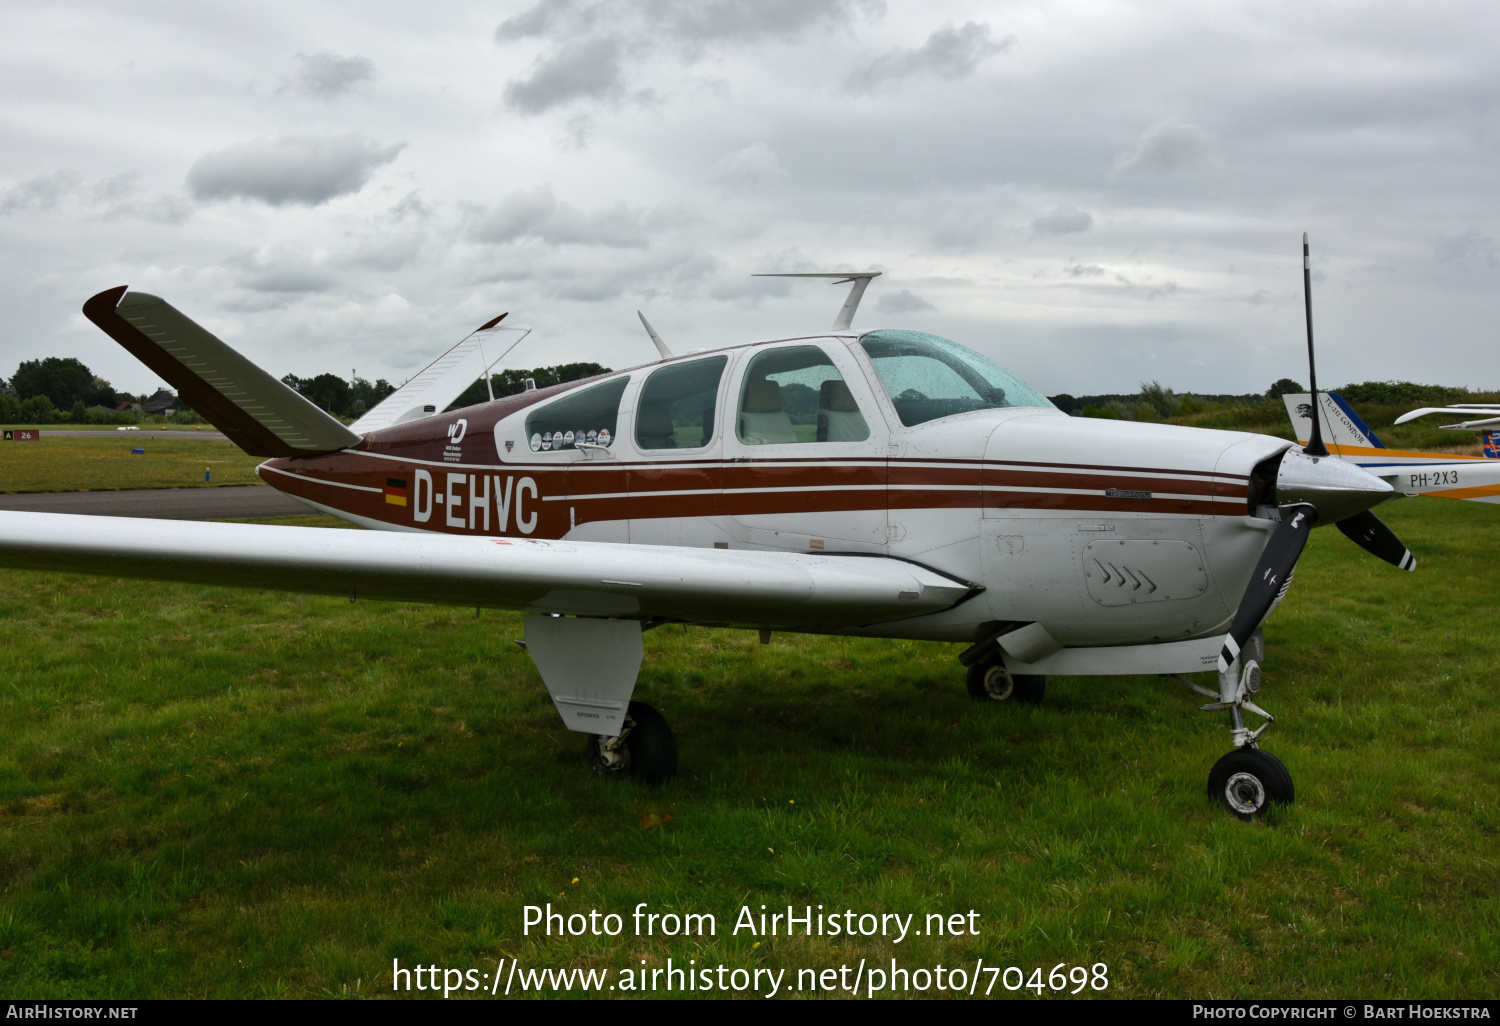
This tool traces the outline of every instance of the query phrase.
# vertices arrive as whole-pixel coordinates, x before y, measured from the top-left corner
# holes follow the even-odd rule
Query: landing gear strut
[[[1209,775],[1208,794],[1211,800],[1228,809],[1239,818],[1247,821],[1261,817],[1273,806],[1287,806],[1294,802],[1294,786],[1290,773],[1281,761],[1258,747],[1259,738],[1275,718],[1249,698],[1260,689],[1261,673],[1258,659],[1265,657],[1263,636],[1258,630],[1249,640],[1232,665],[1220,673],[1218,694],[1181,677],[1176,677],[1197,692],[1215,700],[1201,707],[1202,711],[1229,711],[1234,749],[1216,762]],[[1244,725],[1243,710],[1264,718],[1264,722],[1253,731]]]
[[[650,705],[633,701],[629,703],[623,731],[617,736],[587,735],[586,753],[592,769],[598,775],[628,774],[648,784],[655,785],[664,783],[674,775],[677,765],[675,738],[664,717]]]

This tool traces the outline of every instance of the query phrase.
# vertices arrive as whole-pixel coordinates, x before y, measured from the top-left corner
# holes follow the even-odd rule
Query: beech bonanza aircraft
[[[1332,454],[1361,467],[1391,484],[1397,493],[1500,504],[1500,455],[1491,432],[1485,431],[1483,456],[1464,456],[1448,453],[1388,449],[1350,405],[1336,392],[1319,393],[1320,426]],[[1484,404],[1417,409],[1402,415],[1394,423],[1401,424],[1434,413],[1472,417],[1456,424],[1442,425],[1445,430],[1481,431],[1500,422],[1500,406]],[[1299,439],[1310,436],[1313,405],[1309,394],[1287,394],[1282,397]]]
[[[1246,820],[1295,797],[1287,769],[1257,743],[1272,718],[1253,702],[1264,656],[1261,626],[1283,594],[1312,526],[1333,523],[1366,549],[1398,566],[1412,562],[1405,548],[1369,509],[1395,495],[1389,484],[1318,449],[1255,434],[1068,417],[1001,366],[949,340],[909,329],[850,330],[857,304],[875,272],[821,275],[852,286],[831,330],[674,356],[648,324],[659,362],[443,413],[446,406],[528,331],[491,320],[350,427],[327,415],[157,297],[117,287],[89,299],[83,312],[247,452],[266,457],[259,476],[300,501],[373,532],[0,512],[0,565],[521,610],[526,647],[567,727],[587,735],[592,768],[661,782],[676,770],[676,741],[661,715],[633,697],[646,631],[665,622],[815,633],[962,642],[969,692],[980,701],[1041,701],[1047,675],[1218,673],[1217,690],[1186,682],[1229,713],[1234,749],[1212,768],[1209,795]],[[1265,717],[1259,729],[1246,728],[1242,711]]]

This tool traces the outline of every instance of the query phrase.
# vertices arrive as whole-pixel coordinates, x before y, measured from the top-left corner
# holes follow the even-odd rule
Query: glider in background
[[[1397,493],[1500,504],[1500,457],[1491,434],[1484,432],[1484,456],[1464,456],[1448,453],[1388,449],[1338,392],[1319,393],[1320,426],[1331,454],[1362,468],[1390,484]],[[1398,425],[1432,413],[1478,416],[1474,419],[1442,427],[1453,430],[1479,430],[1500,422],[1500,407],[1464,406],[1421,409],[1404,414],[1395,421]],[[1283,399],[1301,446],[1311,434],[1312,397],[1305,394],[1284,394]]]

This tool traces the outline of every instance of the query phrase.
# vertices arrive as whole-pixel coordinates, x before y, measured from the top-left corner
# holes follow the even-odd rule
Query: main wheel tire
[[[632,726],[625,740],[625,749],[619,762],[612,766],[604,760],[599,735],[588,735],[586,752],[591,768],[599,775],[627,773],[648,784],[657,785],[673,778],[677,767],[677,755],[674,736],[664,717],[649,704],[631,701],[626,714]]]
[[[1045,675],[1013,675],[1008,672],[999,658],[994,656],[966,668],[966,686],[971,698],[977,701],[1001,701],[1014,700],[1031,704],[1039,704],[1044,700],[1046,679]]]
[[[1046,680],[1045,675],[1013,675],[1015,691],[1015,700],[1030,704],[1041,704],[1045,698]]]
[[[1294,802],[1294,787],[1290,773],[1281,761],[1269,753],[1257,748],[1240,748],[1226,754],[1212,768],[1208,782],[1208,797],[1246,822],[1261,817],[1273,806],[1287,806]]]
[[[656,785],[664,783],[674,777],[677,766],[677,753],[674,735],[664,717],[650,705],[638,702],[630,702],[628,715],[636,725],[626,739],[626,745],[630,753],[630,773],[645,783]]]
[[[999,659],[992,656],[966,668],[966,686],[971,699],[978,701],[1005,701],[1011,698],[1014,691],[1013,679]]]

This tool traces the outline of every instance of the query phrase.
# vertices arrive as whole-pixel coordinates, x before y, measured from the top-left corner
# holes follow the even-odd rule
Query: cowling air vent
[[[1209,588],[1203,557],[1194,546],[1186,542],[1167,540],[1102,540],[1088,544],[1084,550],[1084,570],[1088,592],[1095,601],[1104,606],[1117,606],[1137,603],[1189,599],[1201,596]]]

